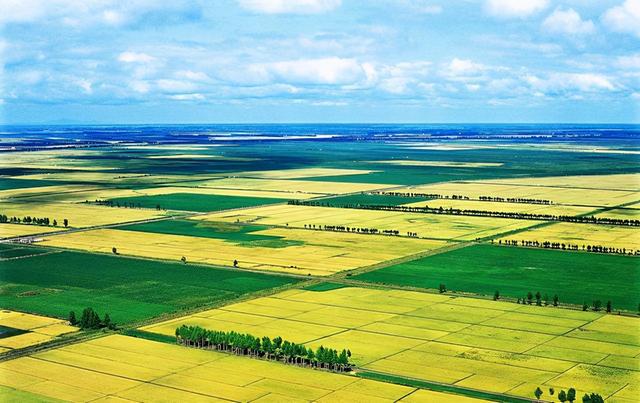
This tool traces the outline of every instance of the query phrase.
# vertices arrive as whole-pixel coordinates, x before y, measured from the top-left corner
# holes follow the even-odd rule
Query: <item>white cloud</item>
[[[591,20],[583,20],[578,12],[571,8],[566,10],[563,10],[558,8],[550,15],[545,19],[542,25],[543,29],[551,33],[575,35],[589,34],[595,32],[595,26]]]
[[[638,54],[618,57],[616,63],[620,68],[627,69],[636,69],[640,70],[640,53],[636,53]]]
[[[79,86],[86,94],[90,94],[93,93],[92,82],[86,79],[76,79],[75,84]]]
[[[258,79],[262,79],[266,81],[275,81],[289,83],[313,84],[328,85],[351,84],[359,81],[366,77],[364,67],[354,59],[350,59],[331,57],[332,58],[310,59],[303,59],[288,61],[284,61],[262,64],[257,64],[250,67],[250,69]]]
[[[243,8],[252,12],[270,14],[314,14],[327,12],[333,10],[341,5],[341,0],[238,0],[239,5]]]
[[[621,5],[613,7],[607,10],[603,16],[602,19],[605,25],[610,29],[617,32],[626,33],[630,33],[640,38],[640,0],[625,0],[625,2]]]
[[[189,81],[176,80],[170,79],[161,79],[156,81],[156,84],[159,89],[165,92],[174,93],[183,93],[192,91],[196,89],[197,85]]]
[[[202,72],[196,72],[189,70],[183,70],[176,72],[175,77],[193,81],[201,81],[205,82],[211,80],[209,76],[206,73]]]
[[[482,64],[476,63],[468,59],[464,59],[454,58],[448,65],[448,71],[451,75],[456,76],[461,76],[477,74],[486,68]]]
[[[490,15],[500,18],[525,18],[543,10],[548,6],[550,0],[485,0],[485,11]]]
[[[119,54],[117,58],[119,62],[128,63],[147,63],[155,61],[155,57],[149,55],[144,53],[140,53],[128,51]]]
[[[197,93],[189,93],[187,94],[180,94],[170,95],[169,98],[175,100],[190,101],[194,101],[205,100],[205,96],[201,94]]]
[[[560,93],[570,91],[592,92],[605,91],[614,91],[619,88],[611,81],[611,78],[605,75],[592,73],[552,73],[546,78],[542,78],[532,75],[523,76],[524,81],[528,83],[532,89],[546,93]]]

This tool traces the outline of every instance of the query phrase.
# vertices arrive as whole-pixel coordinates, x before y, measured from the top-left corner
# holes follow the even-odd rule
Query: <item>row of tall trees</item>
[[[567,390],[560,390],[557,395],[557,399],[562,403],[567,402],[573,403],[576,399],[576,389],[572,387]],[[582,398],[582,403],[604,403],[604,400],[600,394],[594,393],[588,394],[586,393]],[[539,401],[544,393],[540,387],[537,387],[534,392],[534,395],[538,401]],[[552,396],[555,394],[554,388],[549,388],[549,395]]]
[[[371,228],[351,227],[340,225],[328,225],[304,224],[304,229],[322,230],[326,231],[343,232],[359,233],[368,234],[376,234],[389,235],[400,236],[400,230],[386,229],[382,230],[375,228]],[[416,232],[406,232],[406,237],[416,237],[418,236]]]
[[[56,219],[51,220],[49,217],[36,217],[26,216],[22,218],[14,216],[10,217],[4,214],[0,214],[0,223],[25,224],[33,225],[52,226],[58,226],[58,223]],[[64,227],[68,227],[68,219],[64,218],[63,223]]]
[[[550,304],[548,294],[545,293],[544,296],[538,291],[535,295],[529,290],[526,297],[516,299],[518,304],[527,304],[532,305],[535,296],[535,301],[537,306],[541,306],[543,305],[548,306]],[[553,306],[557,307],[559,303],[559,298],[557,294],[553,296],[553,302],[552,300]],[[498,291],[495,292],[498,293]]]
[[[576,216],[545,214],[528,213],[524,212],[512,212],[494,211],[470,209],[463,209],[425,206],[426,207],[396,205],[354,204],[346,204],[338,207],[346,208],[389,211],[411,213],[437,214],[471,216],[501,218],[525,220],[551,221],[577,223],[609,225],[624,226],[640,226],[640,220],[634,219],[624,219],[589,216]],[[336,207],[336,205],[332,205],[325,201],[291,200],[287,204],[295,205],[299,205],[325,207]]]
[[[446,195],[430,193],[396,192],[387,192],[382,191],[378,192],[371,192],[371,194],[376,194],[388,196],[411,197],[419,197],[431,199],[440,199],[463,200],[475,200],[491,202],[506,202],[511,203],[534,204],[538,204],[549,205],[554,203],[546,199],[524,198],[519,197],[515,198],[492,196],[487,196],[481,195],[476,199],[463,195]]]
[[[118,201],[115,202],[111,200],[103,200],[95,199],[94,204],[111,207],[135,208],[142,208],[142,205],[140,203],[136,203],[124,201],[121,203]],[[85,203],[89,203],[89,201],[85,199]]]
[[[79,320],[74,311],[69,312],[68,320],[71,325],[80,327],[83,330],[88,330],[106,328],[113,330],[117,328],[116,324],[111,319],[108,313],[105,313],[104,317],[101,319],[98,313],[90,307],[86,307],[83,311]]]
[[[339,354],[337,350],[320,346],[315,351],[300,344],[288,341],[278,337],[271,339],[266,336],[261,338],[248,334],[212,330],[208,330],[198,326],[191,326],[183,325],[175,330],[177,343],[182,345],[191,347],[216,350],[263,359],[281,361],[288,364],[325,369],[339,372],[350,371],[354,365],[350,362],[351,352],[344,348]]]
[[[539,241],[507,239],[508,240],[498,240],[498,245],[515,246],[534,247],[548,249],[591,252],[596,253],[630,255],[640,255],[640,250],[635,250],[611,246],[595,245],[587,245],[583,244],[580,246],[576,244],[565,243],[563,242]],[[493,239],[490,243],[494,243]]]

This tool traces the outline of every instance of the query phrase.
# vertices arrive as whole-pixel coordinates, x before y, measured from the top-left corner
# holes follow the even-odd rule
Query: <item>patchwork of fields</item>
[[[6,310],[0,310],[0,354],[14,349],[18,349],[47,342],[59,336],[77,331],[78,328],[68,325],[67,321],[53,318]]]
[[[295,401],[305,402],[358,401],[366,402],[421,401],[444,402],[456,397],[441,393],[417,390],[413,388],[290,366],[208,351],[186,349],[179,346],[122,336],[113,335],[0,363],[0,397],[8,400],[57,399],[68,401],[187,401],[192,402],[231,401],[272,402]],[[478,399],[462,398],[463,403],[482,402]]]
[[[380,290],[348,287],[325,291],[290,290],[271,296],[231,305],[144,327],[143,330],[171,335],[180,324],[198,325],[210,329],[244,332],[259,335],[279,336],[312,346],[350,347],[355,363],[362,369],[519,396],[529,397],[537,386],[559,390],[574,387],[582,394],[594,390],[619,402],[632,402],[637,395],[640,378],[640,322],[635,318],[506,303],[395,290]]]

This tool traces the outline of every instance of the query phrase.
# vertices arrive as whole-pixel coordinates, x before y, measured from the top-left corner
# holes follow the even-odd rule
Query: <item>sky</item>
[[[446,123],[497,122],[640,123],[640,0],[218,0],[214,1],[86,0],[0,0],[0,124],[45,124],[190,123],[377,122]]]

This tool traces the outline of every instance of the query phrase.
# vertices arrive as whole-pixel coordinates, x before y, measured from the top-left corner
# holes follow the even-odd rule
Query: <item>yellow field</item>
[[[210,159],[228,161],[257,161],[258,159],[254,158],[232,157],[225,156],[221,155],[207,154],[195,154],[169,154],[155,155],[149,156],[146,158],[155,159]]]
[[[385,211],[287,205],[279,205],[246,209],[238,211],[213,213],[196,217],[194,219],[231,222],[248,222],[256,224],[277,225],[302,228],[306,225],[341,225],[350,227],[369,228],[376,228],[380,230],[397,230],[404,235],[408,232],[417,232],[419,237],[425,237],[443,239],[468,240],[535,225],[534,221],[493,218],[396,212]]]
[[[18,179],[66,181],[84,181],[88,182],[109,184],[113,183],[122,184],[133,183],[137,184],[141,183],[150,184],[175,182],[191,180],[214,178],[219,175],[155,175],[135,173],[117,172],[87,172],[75,171],[56,173],[32,174],[12,177]]]
[[[91,187],[80,185],[63,185],[57,186],[48,186],[28,188],[0,190],[0,200],[7,200],[17,198],[19,198],[31,200],[32,198],[41,197],[45,199],[52,197],[57,197],[62,194],[84,191],[89,190],[96,187]]]
[[[3,158],[0,162],[0,167],[7,168],[11,168],[16,167],[21,168],[44,169],[71,169],[83,171],[111,170],[111,167],[98,166],[81,159],[73,158],[79,156],[98,155],[102,152],[99,150],[75,149],[59,149],[57,150],[29,151],[25,152],[12,152],[9,158]]]
[[[585,392],[596,392],[606,396],[616,394],[628,385],[640,386],[640,322],[637,318],[619,317],[590,312],[568,311],[550,307],[539,307],[407,291],[354,288],[342,288],[324,292],[297,290],[290,290],[271,296],[231,305],[144,327],[148,331],[170,335],[182,324],[198,325],[210,329],[245,332],[257,335],[279,336],[314,347],[321,345],[337,348],[350,348],[356,363],[362,368],[415,378],[464,386],[476,389],[531,397],[535,387],[562,389],[579,388],[580,396]],[[584,354],[597,354],[590,363],[584,361]]]
[[[437,208],[442,207],[446,209],[450,208],[486,211],[514,212],[523,213],[541,214],[564,215],[579,215],[588,213],[594,211],[595,207],[589,207],[566,205],[543,205],[519,203],[495,202],[468,200],[436,199],[432,200],[404,204],[407,206],[420,207],[428,206],[432,208]]]
[[[443,241],[404,238],[281,228],[274,228],[256,232],[253,234],[277,236],[290,241],[301,241],[305,244],[276,248],[244,246],[219,239],[139,232],[110,229],[101,229],[48,237],[41,243],[45,245],[84,250],[111,253],[112,247],[116,247],[119,254],[174,260],[179,260],[183,255],[190,262],[231,265],[234,259],[238,260],[240,268],[285,272],[306,275],[328,275],[341,271],[374,264],[401,257],[435,249],[446,245]]]
[[[391,185],[380,184],[362,183],[332,182],[311,181],[297,180],[241,178],[226,178],[214,180],[184,183],[184,185],[225,189],[262,190],[276,191],[294,193],[307,193],[319,195],[334,194],[341,194],[381,189],[390,187]]]
[[[270,170],[260,171],[247,171],[235,173],[225,174],[225,176],[236,177],[246,177],[266,179],[292,179],[316,177],[329,176],[355,175],[372,173],[377,171],[354,169],[319,168],[298,168],[296,169]]]
[[[382,161],[370,161],[371,163],[380,164],[384,164],[404,166],[417,166],[440,167],[458,167],[467,168],[490,167],[495,167],[502,166],[504,163],[482,162],[470,162],[448,161],[435,161],[413,160],[384,160]]]
[[[48,233],[64,229],[65,228],[39,226],[37,225],[30,225],[16,224],[2,223],[0,226],[0,239],[29,235],[35,234]]]
[[[487,180],[479,181],[485,183],[508,184],[543,186],[576,188],[599,189],[608,189],[632,191],[640,192],[640,174],[634,174],[591,175],[570,176],[548,177],[515,179],[515,178]]]
[[[52,223],[56,218],[59,228],[63,229],[63,221],[65,218],[69,220],[69,227],[83,227],[119,223],[142,220],[163,216],[164,212],[148,209],[137,209],[117,208],[80,203],[76,204],[72,203],[61,203],[51,202],[33,203],[0,202],[0,212],[10,217],[14,216],[21,217],[27,216],[38,217],[49,217]],[[38,230],[38,226],[33,226],[34,230]]]
[[[608,218],[636,220],[640,220],[640,208],[634,207],[636,208],[626,208],[614,209],[599,213],[595,215],[597,217]]]
[[[546,187],[534,185],[504,183],[464,182],[449,182],[447,183],[413,186],[397,190],[399,192],[410,192],[447,195],[461,195],[476,199],[480,196],[488,196],[508,198],[514,197],[542,199],[549,200],[555,204],[563,204],[594,207],[603,206],[614,206],[640,200],[640,193],[634,189],[616,190],[593,188]],[[542,178],[522,179],[521,182],[532,181]],[[591,179],[597,184],[599,177]]]
[[[32,393],[38,397],[71,401],[108,400],[149,402],[252,401],[258,402],[311,401],[390,402],[394,401],[429,402],[449,401],[474,402],[478,400],[419,390],[408,387],[361,379],[353,376],[342,375],[214,352],[194,349],[124,336],[113,335],[0,363],[0,391],[0,399],[18,391]]]
[[[53,339],[61,335],[77,331],[76,327],[70,326],[63,320],[13,311],[3,310],[0,313],[0,326],[3,326],[27,331],[29,332],[9,337],[0,338],[0,353],[12,349],[18,349],[45,342]]]
[[[640,233],[637,229],[633,227],[587,224],[555,223],[550,225],[522,232],[515,235],[515,239],[544,242],[545,241],[576,244],[581,248],[582,245],[599,245],[608,247],[625,248],[628,250],[636,250],[640,249]]]

